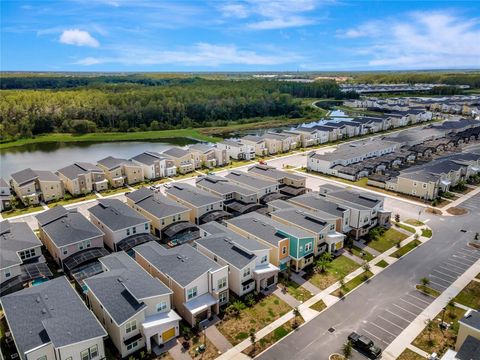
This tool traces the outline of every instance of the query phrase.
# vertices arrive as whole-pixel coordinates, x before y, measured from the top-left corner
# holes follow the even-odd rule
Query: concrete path
[[[427,358],[429,354],[426,352],[411,344],[407,347],[407,348],[421,356],[425,358]]]
[[[480,186],[474,190],[466,194],[460,198],[453,201],[441,209],[443,211],[445,211],[452,207],[455,207],[459,205],[463,202],[469,199],[479,193],[480,193]]]
[[[40,202],[40,204],[43,208],[44,210],[48,210],[49,208],[44,202]]]
[[[341,252],[342,255],[350,259],[360,265],[362,265],[366,262],[364,260],[359,257],[356,256],[345,250]]]
[[[374,256],[376,257],[380,255],[381,253],[378,251],[370,247],[362,242],[355,240],[353,242],[355,246],[359,247],[359,248],[368,252]]]
[[[400,354],[404,351],[425,327],[425,322],[429,319],[433,319],[447,304],[453,298],[465,288],[480,271],[480,260],[478,260],[442,293],[406,328],[400,334],[385,350],[383,353],[383,359],[392,360],[398,358]]]
[[[311,293],[316,295],[317,294],[321,292],[321,290],[317,287],[307,280],[305,279],[299,274],[292,273],[290,279],[301,286]]]
[[[221,332],[217,329],[215,325],[213,325],[206,328],[206,335],[207,337],[219,351],[223,353],[228,351],[228,350],[232,348],[232,346],[230,343]]]
[[[278,287],[277,288],[273,293],[275,295],[292,307],[292,308],[297,307],[301,304],[300,302],[287,292],[284,292],[282,288]]]
[[[184,349],[179,341],[177,341],[177,344],[170,349],[169,352],[172,357],[176,360],[192,360],[192,359],[188,353],[188,351]]]

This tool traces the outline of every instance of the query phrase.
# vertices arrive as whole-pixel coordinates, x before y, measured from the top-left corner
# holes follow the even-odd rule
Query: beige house
[[[188,231],[193,236],[196,231],[198,231],[197,227],[190,223],[192,210],[190,208],[170,199],[159,193],[147,188],[142,188],[126,195],[127,204],[150,221],[150,232],[162,239],[166,237],[170,238],[181,234],[185,235]]]
[[[93,164],[84,162],[78,162],[58,170],[57,173],[60,178],[63,182],[66,189],[72,196],[81,195],[89,193],[93,191],[102,191],[108,189],[108,182],[102,169]]]
[[[145,346],[148,353],[155,346],[162,345],[178,336],[180,316],[171,307],[171,301],[172,291],[161,282],[147,273],[139,264],[124,252],[120,252],[100,258],[103,272],[85,280],[87,303],[107,331],[111,340],[123,359]]]
[[[306,177],[296,174],[291,173],[284,171],[278,170],[277,168],[263,164],[257,164],[248,168],[248,174],[254,176],[258,175],[262,179],[273,181],[277,182],[279,186],[279,192],[291,196],[295,196],[303,194],[307,192],[306,183]]]
[[[161,153],[167,158],[172,160],[179,174],[183,174],[191,172],[195,170],[195,166],[190,151],[177,147],[173,147],[166,150]]]
[[[97,166],[104,171],[106,178],[110,184],[110,186],[114,188],[123,186],[126,184],[130,185],[135,184],[144,180],[144,176],[142,166],[131,161],[124,159],[116,158],[109,156],[97,162]]]
[[[256,156],[265,156],[269,154],[269,151],[267,147],[265,139],[262,138],[258,136],[252,135],[249,135],[242,137],[242,141],[246,144],[254,147],[255,151]]]
[[[282,133],[268,132],[261,137],[265,140],[266,146],[268,148],[269,154],[274,154],[280,152],[287,152],[295,149],[301,146],[301,138],[300,134],[292,133]]]
[[[468,310],[465,314],[463,318],[459,320],[459,328],[456,342],[455,346],[455,350],[458,351],[461,347],[469,335],[470,336],[480,341],[480,312],[472,310]]]
[[[228,303],[229,296],[228,271],[228,266],[222,266],[196,250],[192,246],[185,244],[170,249],[166,249],[156,242],[151,242],[135,247],[135,259],[148,273],[157,278],[173,291],[173,308],[192,326],[210,317],[214,314],[218,314],[220,306]]]
[[[219,166],[223,166],[229,163],[229,160],[226,149],[220,149],[215,146],[211,146],[203,144],[194,144],[189,146],[189,151],[195,167],[197,169],[204,167],[211,168]]]
[[[42,201],[47,202],[59,200],[64,197],[64,186],[60,178],[51,171],[32,170],[31,168],[27,168],[27,169],[11,174],[11,187],[19,199],[26,205],[38,204]]]
[[[10,209],[12,205],[11,203],[13,198],[12,197],[10,186],[4,179],[0,177],[0,211],[2,211]]]
[[[174,161],[166,157],[159,153],[155,152],[144,152],[140,154],[131,158],[132,163],[141,167],[143,171],[144,178],[152,180],[157,179],[162,177],[166,177],[175,176],[177,172],[177,169],[174,163]]]

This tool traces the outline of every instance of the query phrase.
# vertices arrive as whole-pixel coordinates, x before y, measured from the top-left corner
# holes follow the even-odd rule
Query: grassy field
[[[418,290],[426,294],[434,297],[438,297],[440,294],[440,292],[425,285],[416,285],[417,290]]]
[[[429,353],[436,352],[440,357],[450,348],[454,348],[458,331],[458,320],[464,315],[465,310],[455,307],[447,307],[444,318],[444,321],[451,324],[450,328],[442,331],[439,326],[443,315],[443,311],[438,314],[432,320],[432,324],[431,329],[425,328],[417,337],[412,344],[417,347]]]
[[[421,221],[413,219],[408,219],[404,221],[404,222],[413,226],[419,226],[426,225]]]
[[[455,297],[455,301],[461,304],[476,310],[480,310],[480,282],[472,281]]]
[[[353,248],[346,248],[347,251],[360,258],[367,261],[371,261],[374,257],[372,254],[365,250],[363,250],[355,245],[351,247]]]
[[[310,308],[319,312],[323,311],[326,307],[326,305],[323,300],[319,300],[319,301],[312,305]]]
[[[426,359],[422,356],[407,348],[401,353],[397,360],[424,360]]]
[[[392,254],[391,255],[392,257],[399,258],[404,255],[406,254],[422,243],[418,240],[413,240],[406,245],[402,247],[396,251]]]
[[[368,246],[380,252],[384,252],[394,246],[399,242],[407,238],[408,236],[392,228],[390,228],[382,234],[373,240],[369,241]]]
[[[399,223],[395,223],[395,226],[407,231],[411,233],[415,233],[415,229],[412,227]]]
[[[282,280],[282,284],[285,285],[286,283],[287,292],[299,301],[303,302],[309,299],[313,296],[310,292],[293,281],[289,280]]]
[[[218,357],[218,349],[214,345],[209,339],[204,337],[201,333],[200,336],[195,337],[189,341],[190,345],[188,353],[192,359],[212,360]],[[205,343],[205,350],[202,354],[198,349],[199,346]]]
[[[432,237],[432,230],[428,229],[422,229],[422,236],[429,238]]]
[[[322,273],[314,273],[309,279],[310,282],[322,290],[327,288],[339,280],[360,267],[360,265],[343,255],[334,259],[330,264],[326,271]]]
[[[369,271],[364,271],[364,272],[349,281],[342,287],[333,292],[331,295],[339,297],[343,297],[344,295],[348,293],[373,276],[373,273]]]
[[[378,262],[374,265],[382,268],[386,268],[388,265],[388,264],[385,260],[382,260]]]
[[[79,202],[88,200],[97,199],[97,196],[93,193],[87,195],[78,197],[71,197],[71,196],[59,201],[50,203],[48,205],[49,208],[52,208],[56,206],[63,205],[61,206],[72,204]]]
[[[4,219],[16,216],[24,215],[35,212],[44,210],[43,209],[43,207],[39,205],[35,205],[35,206],[21,208],[17,208],[5,211],[1,213],[1,214]]]
[[[219,331],[234,345],[235,345],[248,338],[251,331],[257,331],[269,324],[291,310],[290,306],[274,295],[269,295],[253,306],[242,310],[239,317],[229,317],[225,319],[220,323],[216,325]]]

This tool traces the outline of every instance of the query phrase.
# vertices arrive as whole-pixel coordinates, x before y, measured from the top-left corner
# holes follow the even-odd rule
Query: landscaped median
[[[389,256],[391,256],[395,258],[399,258],[403,256],[421,244],[421,241],[414,239],[415,240],[411,241],[407,244],[401,247]]]
[[[407,235],[398,231],[393,228],[388,229],[380,228],[375,228],[370,231],[367,238],[368,242],[367,245],[372,248],[382,253],[396,245],[400,242],[404,240],[409,237]]]
[[[331,293],[331,295],[339,297],[343,297],[344,296],[357,287],[361,284],[365,282],[373,276],[373,274],[371,271],[367,270],[362,273],[346,283],[338,289]]]
[[[455,302],[476,310],[480,310],[480,282],[473,280],[455,297]]]
[[[312,271],[306,275],[307,280],[320,289],[324,290],[360,267],[359,264],[350,259],[345,256],[341,255],[328,263],[323,271]]]

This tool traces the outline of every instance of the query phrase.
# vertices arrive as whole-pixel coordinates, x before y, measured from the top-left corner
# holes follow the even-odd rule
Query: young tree
[[[348,342],[344,343],[343,348],[342,346],[342,351],[344,358],[349,359],[351,357],[352,353],[352,345],[350,341],[346,341]]]
[[[250,341],[252,345],[253,349],[253,352],[255,352],[256,342],[256,335],[254,331],[251,331],[250,334]]]
[[[414,240],[418,240],[419,238],[419,234],[417,233],[415,233],[414,238]]]
[[[293,326],[295,329],[298,325],[298,317],[301,315],[299,310],[298,307],[294,307],[292,312],[293,312],[294,317],[293,322]]]
[[[371,269],[371,267],[368,261],[365,261],[363,265],[362,264],[362,269],[365,271],[370,271]]]
[[[429,343],[432,344],[433,344],[432,335],[433,330],[435,325],[433,321],[431,319],[427,319],[425,323],[426,323],[426,330],[428,334],[429,339]]]
[[[430,280],[426,277],[422,277],[420,280],[421,283],[424,287],[430,284]]]
[[[395,222],[400,222],[400,215],[399,214],[395,214],[394,219],[395,217]]]

